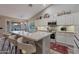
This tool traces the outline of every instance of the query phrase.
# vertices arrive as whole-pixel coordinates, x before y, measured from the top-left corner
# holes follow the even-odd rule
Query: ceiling
[[[41,4],[33,4],[32,7],[27,4],[0,4],[0,15],[2,15],[16,18],[24,19],[28,19],[42,10],[49,5]]]

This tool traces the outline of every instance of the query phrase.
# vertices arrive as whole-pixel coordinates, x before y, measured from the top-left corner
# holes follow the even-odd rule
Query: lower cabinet
[[[76,25],[75,28],[75,32],[79,33],[79,25]]]
[[[75,45],[73,44],[74,42],[74,38],[73,34],[67,33],[56,33],[56,41],[62,43],[68,44],[71,45]]]

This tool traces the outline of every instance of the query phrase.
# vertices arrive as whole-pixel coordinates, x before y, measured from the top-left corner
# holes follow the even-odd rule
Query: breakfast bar
[[[36,42],[40,41],[41,39],[42,43],[42,53],[45,54],[49,54],[50,52],[50,34],[52,34],[48,32],[38,31],[31,33],[23,31],[14,31],[10,32],[12,33],[19,36],[26,38],[26,40],[29,39],[27,40],[32,40]]]

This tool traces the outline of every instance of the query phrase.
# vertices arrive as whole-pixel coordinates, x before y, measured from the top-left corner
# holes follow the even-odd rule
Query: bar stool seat
[[[36,51],[36,46],[31,44],[23,43],[23,37],[21,37],[17,39],[17,44],[18,50],[19,48],[22,52],[22,53],[26,54],[24,53],[29,54],[37,52]]]
[[[15,46],[17,41],[16,37],[18,36],[14,35],[12,35],[8,37],[8,41],[14,44]]]

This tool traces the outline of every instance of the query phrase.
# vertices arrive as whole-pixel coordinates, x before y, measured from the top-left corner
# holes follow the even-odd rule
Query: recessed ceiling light
[[[19,25],[16,23],[14,23],[14,25]]]
[[[46,4],[43,4],[44,7],[46,7]]]

